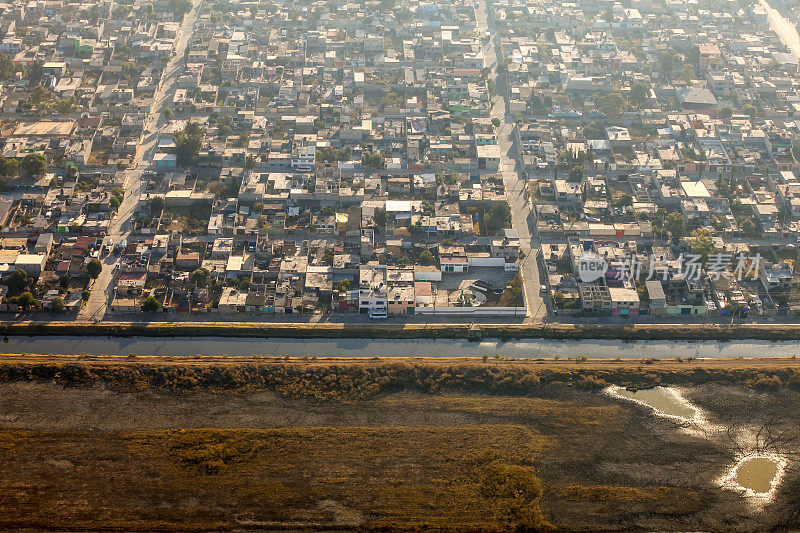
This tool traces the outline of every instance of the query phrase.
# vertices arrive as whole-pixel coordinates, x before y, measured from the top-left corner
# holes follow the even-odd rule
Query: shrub
[[[158,311],[162,305],[158,301],[154,296],[148,296],[143,302],[141,307],[142,311],[152,313]]]

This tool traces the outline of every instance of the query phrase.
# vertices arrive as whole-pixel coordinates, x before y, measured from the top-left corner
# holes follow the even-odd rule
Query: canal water
[[[557,357],[564,358],[636,359],[647,358],[673,359],[677,357],[690,358],[783,357],[800,355],[800,344],[793,342],[741,341],[726,342],[652,341],[629,342],[609,340],[585,340],[567,341],[534,339],[504,341],[488,339],[480,342],[460,340],[314,339],[279,339],[200,337],[96,337],[39,336],[35,337],[9,337],[0,349],[6,353],[55,354],[189,356],[201,355],[264,356],[373,357],[472,357],[547,358]]]

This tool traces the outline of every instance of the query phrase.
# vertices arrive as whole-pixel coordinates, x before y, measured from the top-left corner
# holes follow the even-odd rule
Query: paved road
[[[486,355],[493,359],[495,355],[512,358],[577,358],[589,355],[594,359],[639,359],[643,357],[673,360],[677,357],[720,358],[788,357],[797,353],[797,344],[792,342],[746,341],[717,342],[663,341],[580,340],[569,342],[558,340],[531,339],[503,341],[495,339],[485,339],[479,342],[448,339],[405,339],[401,341],[393,339],[274,339],[219,337],[97,337],[55,336],[19,337],[11,336],[4,344],[4,352],[11,354],[50,354],[102,356],[111,355],[126,356],[133,354],[144,356],[229,356],[302,357],[306,356],[359,358],[386,357],[470,357],[479,358]]]
[[[164,126],[162,119],[162,111],[174,94],[175,83],[181,71],[184,52],[190,40],[195,22],[202,9],[203,1],[195,2],[191,11],[185,16],[174,41],[173,54],[167,66],[164,70],[157,90],[154,96],[150,114],[145,119],[142,141],[124,183],[125,196],[109,229],[108,235],[116,244],[129,237],[132,230],[133,217],[146,185],[141,176],[150,165],[156,151],[160,128]],[[79,313],[78,320],[98,321],[102,319],[112,295],[114,274],[119,262],[119,256],[109,255],[103,259],[103,270],[92,286],[89,300]]]
[[[772,29],[783,43],[788,47],[794,56],[800,59],[800,36],[795,26],[775,9],[771,7],[767,0],[760,0],[760,4],[764,7],[767,12],[769,22]]]
[[[487,0],[480,0],[476,8],[477,28],[479,35],[483,36],[488,28],[492,36],[491,41],[483,46],[486,67],[491,68],[491,76],[495,81],[495,93],[491,95],[492,103],[491,117],[500,119],[501,124],[497,133],[501,154],[501,171],[512,216],[512,226],[519,231],[521,250],[526,256],[521,262],[521,272],[524,282],[526,303],[528,310],[527,322],[541,322],[546,315],[547,309],[540,290],[541,285],[538,264],[538,242],[534,237],[535,227],[526,192],[526,183],[517,170],[513,137],[514,120],[512,116],[506,112],[506,99],[508,92],[505,76],[497,73],[496,68],[501,59],[497,47],[497,31],[493,19],[489,14]]]

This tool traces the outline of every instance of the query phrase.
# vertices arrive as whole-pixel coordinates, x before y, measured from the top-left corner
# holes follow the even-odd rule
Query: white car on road
[[[388,314],[386,310],[381,309],[379,310],[370,310],[368,315],[370,319],[375,320],[379,320],[388,319]]]

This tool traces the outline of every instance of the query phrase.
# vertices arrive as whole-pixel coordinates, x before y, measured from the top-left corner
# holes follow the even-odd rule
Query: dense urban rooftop
[[[504,317],[533,321],[605,317],[632,320],[755,318],[800,312],[796,264],[800,239],[800,118],[800,41],[774,20],[798,20],[796,7],[745,1],[502,1],[229,2],[174,0],[125,3],[6,2],[0,5],[0,201],[1,311],[96,320],[108,317],[195,319],[208,315],[264,320],[296,314],[296,320],[350,320],[357,316],[486,321]],[[600,276],[586,276],[587,260],[602,263]]]

